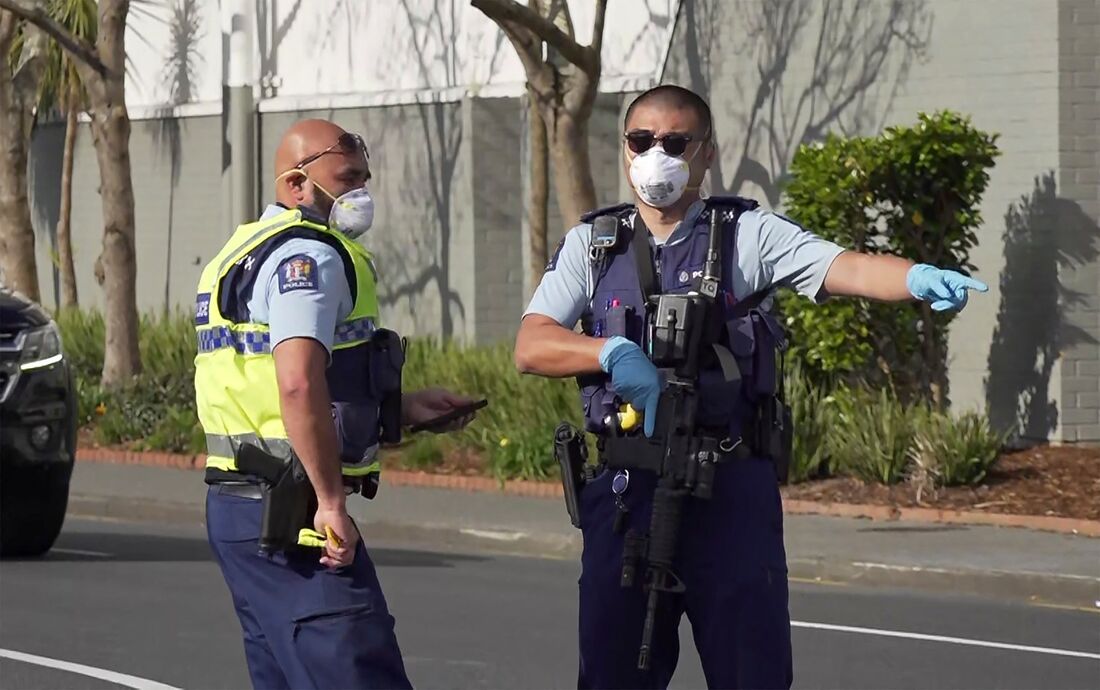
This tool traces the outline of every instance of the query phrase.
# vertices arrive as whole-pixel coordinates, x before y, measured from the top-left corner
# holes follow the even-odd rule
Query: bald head
[[[370,177],[366,157],[357,147],[344,147],[337,145],[345,130],[329,120],[305,119],[295,123],[284,133],[274,155],[274,173],[276,180],[276,201],[288,207],[309,206],[327,215],[335,198],[355,188],[364,186]]]

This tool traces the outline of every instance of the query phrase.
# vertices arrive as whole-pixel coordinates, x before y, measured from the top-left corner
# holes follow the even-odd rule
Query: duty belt
[[[653,439],[642,437],[606,437],[601,439],[600,456],[601,462],[614,469],[637,469],[655,471],[660,471],[666,446],[663,439]],[[751,447],[740,438],[736,439],[702,436],[696,438],[689,453],[702,462],[709,462],[719,464],[733,460],[746,460],[756,455]]]

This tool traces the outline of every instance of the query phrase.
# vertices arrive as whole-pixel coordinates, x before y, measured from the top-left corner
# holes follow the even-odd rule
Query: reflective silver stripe
[[[379,449],[379,443],[375,443],[365,449],[360,460],[356,462],[343,461],[341,466],[348,468],[354,468],[366,466],[375,462],[377,458]]]
[[[219,279],[227,265],[233,262],[233,257],[245,247],[247,247],[267,233],[274,231],[293,224],[297,224],[301,219],[300,213],[292,215],[290,219],[286,219],[276,222],[273,221],[263,226],[246,240],[237,246],[230,255],[219,264],[218,275]]]
[[[235,458],[237,450],[243,442],[252,443],[271,455],[288,460],[291,456],[291,447],[289,441],[285,439],[268,439],[262,438],[255,434],[249,433],[248,434],[226,435],[206,434],[207,453],[212,456]]]

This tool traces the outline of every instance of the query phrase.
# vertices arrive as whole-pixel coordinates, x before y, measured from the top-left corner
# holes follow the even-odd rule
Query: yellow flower
[[[95,413],[99,416],[103,416],[107,410],[106,405],[101,401],[95,408]]]
[[[508,446],[510,442],[508,438],[504,437],[503,436],[500,440],[499,444],[501,448]]]
[[[919,226],[923,224],[924,220],[922,215],[919,210],[915,210],[912,215],[911,220],[914,225]]]

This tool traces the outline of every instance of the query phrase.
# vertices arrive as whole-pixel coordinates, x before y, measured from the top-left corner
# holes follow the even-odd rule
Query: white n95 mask
[[[670,206],[680,199],[687,187],[690,175],[688,160],[666,154],[661,148],[654,146],[642,154],[636,155],[630,165],[629,174],[632,184],[640,199],[649,206],[659,208]]]
[[[329,215],[329,228],[340,232],[349,238],[354,239],[366,233],[372,227],[375,210],[375,204],[373,199],[365,188],[358,188],[349,191],[335,199]]]

